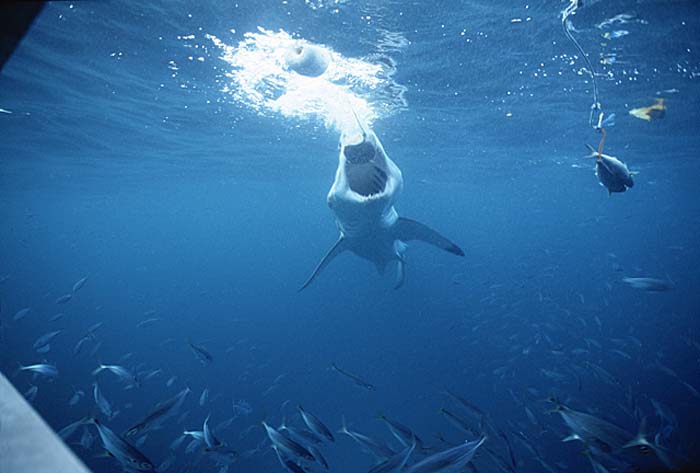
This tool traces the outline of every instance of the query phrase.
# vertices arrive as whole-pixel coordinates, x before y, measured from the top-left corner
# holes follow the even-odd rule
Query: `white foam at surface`
[[[231,81],[222,89],[237,101],[263,114],[278,114],[284,117],[305,120],[319,120],[327,127],[342,132],[356,126],[352,111],[369,124],[381,117],[372,105],[371,99],[373,91],[389,85],[391,80],[381,65],[354,58],[347,58],[324,45],[319,45],[328,51],[331,61],[325,73],[318,77],[307,77],[287,69],[284,56],[288,48],[306,41],[298,39],[283,31],[274,32],[258,27],[258,32],[248,32],[237,46],[228,45],[215,36],[206,35],[222,52],[221,58],[231,67],[225,76]],[[384,114],[391,110],[383,107]]]

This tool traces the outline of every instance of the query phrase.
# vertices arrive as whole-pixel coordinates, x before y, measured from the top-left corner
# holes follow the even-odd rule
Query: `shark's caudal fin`
[[[342,253],[345,249],[344,239],[342,234],[336,242],[321,260],[316,267],[312,273],[306,281],[297,291],[300,291],[306,288],[317,276],[338,254]]]
[[[419,222],[405,218],[399,218],[394,227],[394,234],[397,239],[404,241],[418,240],[422,241],[459,256],[464,256],[462,249],[434,230],[427,226]]]

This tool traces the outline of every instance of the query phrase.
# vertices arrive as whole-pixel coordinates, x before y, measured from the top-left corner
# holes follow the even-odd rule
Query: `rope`
[[[568,20],[571,15],[574,14],[578,7],[578,0],[570,0],[570,3],[562,13],[562,26],[565,34],[574,45],[584,60],[588,68],[588,72],[591,78],[593,87],[593,103],[591,107],[591,111],[589,117],[589,125],[598,130],[600,129],[600,124],[602,121],[601,105],[598,99],[598,88],[594,69],[591,61],[571,32]],[[597,124],[594,124],[594,114],[596,111],[600,112]]]
[[[602,160],[602,153],[606,137],[606,130],[603,128],[599,128],[599,129],[602,134],[602,135],[597,151],[597,159],[598,161]]]

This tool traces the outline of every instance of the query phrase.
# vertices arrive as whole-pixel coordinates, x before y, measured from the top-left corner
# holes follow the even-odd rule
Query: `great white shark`
[[[299,290],[306,288],[334,258],[345,251],[349,251],[373,263],[381,275],[390,262],[397,261],[397,276],[395,288],[399,288],[403,283],[405,276],[405,262],[404,253],[409,241],[419,240],[459,256],[464,256],[464,252],[456,245],[433,229],[419,222],[399,216],[394,206],[403,188],[403,178],[400,169],[388,156],[375,133],[354,115],[359,129],[342,133],[340,140],[339,162],[334,181],[327,198],[328,205],[335,215],[339,238],[319,263]]]

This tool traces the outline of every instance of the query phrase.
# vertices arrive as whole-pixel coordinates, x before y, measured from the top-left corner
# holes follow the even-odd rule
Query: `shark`
[[[390,263],[396,262],[397,270],[395,289],[401,287],[405,279],[405,252],[410,241],[421,241],[458,256],[465,256],[461,248],[425,224],[399,216],[394,206],[403,189],[403,177],[400,169],[388,156],[376,134],[367,126],[363,124],[353,110],[358,129],[343,132],[340,136],[338,165],[334,181],[328,194],[327,203],[334,215],[340,235],[335,243],[320,261],[299,290],[307,288],[317,277],[339,254],[348,251],[374,264],[379,274],[383,274]]]

